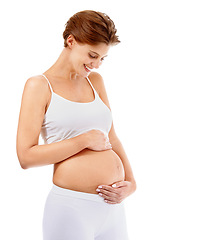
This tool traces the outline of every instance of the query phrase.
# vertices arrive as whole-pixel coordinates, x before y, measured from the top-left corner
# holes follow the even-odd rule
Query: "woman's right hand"
[[[88,141],[87,148],[96,151],[100,151],[112,149],[112,147],[109,141],[109,140],[108,136],[104,134],[105,133],[99,130],[95,130],[95,129],[87,132],[86,134]]]

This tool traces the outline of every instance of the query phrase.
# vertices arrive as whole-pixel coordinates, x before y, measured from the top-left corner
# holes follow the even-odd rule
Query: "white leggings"
[[[43,220],[43,240],[128,240],[128,236],[126,227],[125,212],[123,203],[117,204],[108,204],[97,194],[93,194],[68,190],[54,185],[48,196],[45,206]]]

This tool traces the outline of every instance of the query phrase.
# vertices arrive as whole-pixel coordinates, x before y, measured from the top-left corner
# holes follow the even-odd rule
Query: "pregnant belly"
[[[101,152],[85,149],[77,154],[59,163],[55,164],[54,168],[53,183],[58,186],[64,188],[73,190],[78,191],[90,193],[97,193],[96,188],[100,185],[104,184],[106,185],[110,185],[118,181],[124,180],[124,169],[121,160],[117,154],[113,150],[99,151]]]

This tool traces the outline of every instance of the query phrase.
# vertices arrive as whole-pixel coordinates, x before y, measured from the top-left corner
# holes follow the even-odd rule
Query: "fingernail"
[[[102,193],[99,193],[100,196],[102,196]]]
[[[100,189],[96,189],[97,192],[100,192]]]
[[[112,187],[116,187],[116,184],[113,184]]]
[[[103,186],[98,186],[99,189],[103,188],[101,187]]]

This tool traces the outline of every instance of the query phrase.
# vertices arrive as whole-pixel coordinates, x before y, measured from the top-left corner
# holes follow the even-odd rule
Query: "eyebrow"
[[[99,56],[100,56],[98,53],[91,50],[89,51],[91,52]],[[109,56],[107,55],[103,56],[105,57]]]

